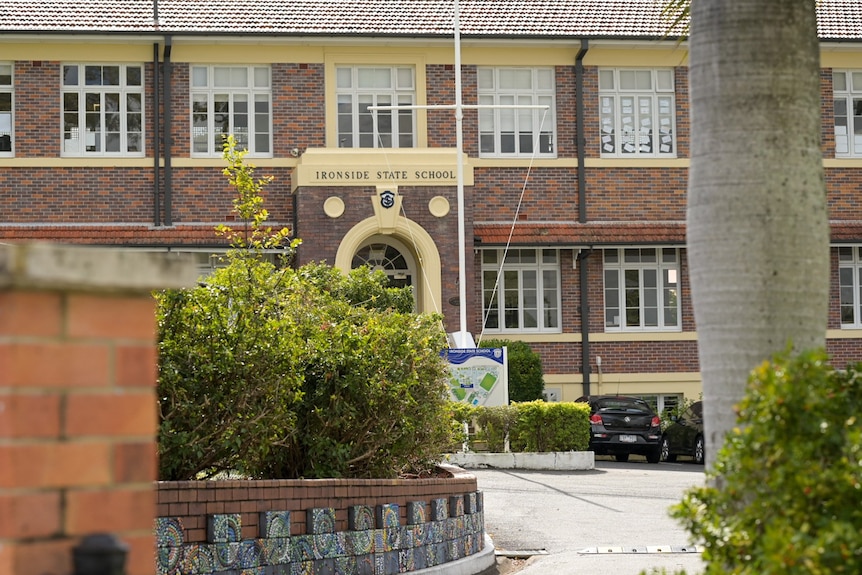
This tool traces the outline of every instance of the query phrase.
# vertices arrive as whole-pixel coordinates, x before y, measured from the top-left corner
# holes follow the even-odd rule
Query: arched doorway
[[[335,260],[335,266],[345,271],[355,267],[354,260],[358,257],[369,261],[371,257],[377,258],[381,253],[364,253],[365,248],[380,244],[393,248],[405,258],[403,263],[396,263],[398,257],[390,258],[392,270],[391,276],[384,263],[387,258],[385,250],[380,261],[384,271],[394,279],[402,273],[409,275],[414,291],[417,311],[428,313],[432,312],[443,313],[440,303],[442,289],[440,256],[434,241],[422,227],[407,218],[397,217],[394,233],[381,235],[378,218],[372,217],[360,222],[347,232],[339,245]],[[406,265],[406,272],[398,271]],[[395,281],[405,282],[406,278]]]
[[[351,268],[356,268],[367,264],[371,269],[383,271],[389,277],[390,285],[394,287],[404,287],[409,286],[415,289],[414,282],[417,277],[415,259],[408,248],[404,244],[392,237],[374,236],[367,241],[356,251],[351,264]]]

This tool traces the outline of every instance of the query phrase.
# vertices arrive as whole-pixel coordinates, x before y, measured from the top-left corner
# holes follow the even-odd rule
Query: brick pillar
[[[112,532],[128,545],[127,575],[151,575],[155,574],[153,526],[155,507],[157,405],[156,396],[157,357],[154,290],[192,285],[197,278],[191,261],[162,254],[121,252],[117,250],[38,244],[0,246],[0,573],[7,575],[69,575],[72,571],[72,549],[86,535],[97,532]]]

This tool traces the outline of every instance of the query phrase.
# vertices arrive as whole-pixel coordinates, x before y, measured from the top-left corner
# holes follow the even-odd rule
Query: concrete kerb
[[[462,452],[453,453],[446,456],[446,463],[452,464],[465,469],[480,469],[484,468],[501,469],[546,470],[570,471],[581,470],[593,470],[595,466],[595,454],[591,451],[578,452],[574,451],[554,452],[542,453],[534,452],[518,453]]]
[[[488,534],[484,533],[484,548],[479,552],[458,560],[411,572],[417,575],[475,575],[480,574],[490,569],[496,565],[496,559],[494,543]]]

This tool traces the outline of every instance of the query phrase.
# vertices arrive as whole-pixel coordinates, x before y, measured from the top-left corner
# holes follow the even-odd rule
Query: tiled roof
[[[510,245],[569,245],[603,245],[627,243],[685,243],[685,226],[683,222],[591,222],[587,224],[542,222],[543,223],[517,223],[512,230],[511,225],[474,223],[473,231],[476,244],[496,246]]]
[[[515,246],[572,246],[657,243],[681,244],[686,241],[686,227],[684,222],[639,222],[600,221],[585,223],[565,223],[545,222],[518,223],[513,227],[509,224],[485,223],[477,223],[472,227],[475,245],[492,246],[504,246],[508,244]],[[832,242],[857,242],[862,235],[862,222],[854,221],[834,221],[830,222]]]
[[[308,35],[407,36],[448,36],[452,34],[453,0],[158,0],[157,7],[152,0],[3,0],[0,4],[0,32],[37,32],[96,33],[100,32]],[[463,37],[548,38],[661,38],[678,36],[679,30],[669,31],[669,22],[662,12],[664,0],[460,0],[460,23]],[[862,3],[858,0],[818,0],[819,32],[822,40],[862,40]]]

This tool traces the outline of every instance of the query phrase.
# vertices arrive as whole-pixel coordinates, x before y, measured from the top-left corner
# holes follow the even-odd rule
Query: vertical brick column
[[[128,253],[116,250],[37,244],[0,246],[0,573],[12,575],[69,575],[72,571],[72,549],[84,536],[98,532],[112,532],[128,545],[127,575],[151,575],[155,572],[153,526],[155,506],[157,404],[156,399],[157,353],[154,290],[192,285],[196,277],[192,262],[165,254]]]

